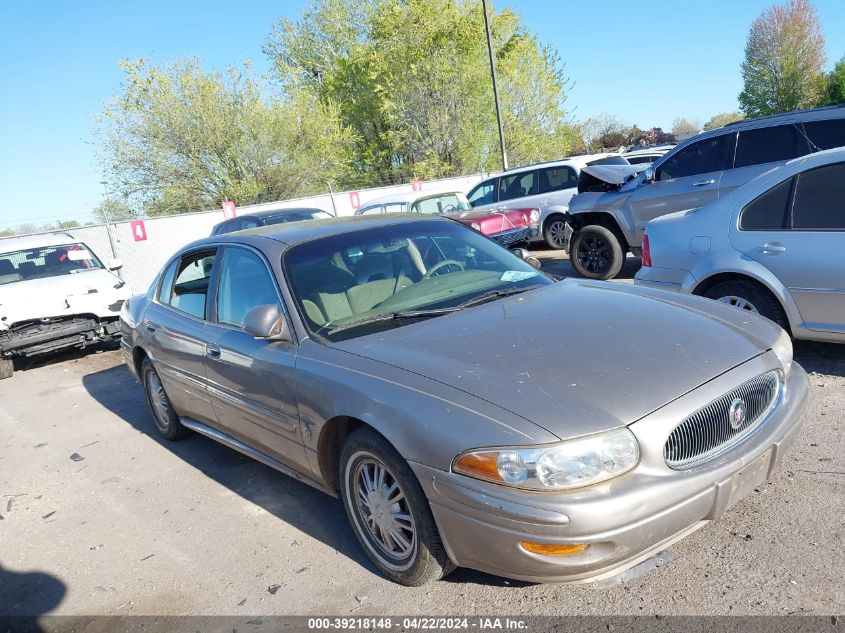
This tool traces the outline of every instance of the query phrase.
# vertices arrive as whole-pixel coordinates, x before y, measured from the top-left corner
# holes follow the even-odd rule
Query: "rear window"
[[[801,173],[797,176],[792,214],[792,224],[794,229],[803,230],[845,230],[845,163],[836,163]]]
[[[539,170],[539,176],[540,192],[543,193],[562,190],[576,187],[578,182],[578,176],[573,168],[566,166],[550,167]]]
[[[788,227],[789,204],[793,180],[790,178],[764,193],[746,206],[741,212],[740,221],[740,229],[747,231],[783,230]]]
[[[831,120],[817,121],[804,123],[804,129],[812,151],[818,151],[845,146],[845,119],[833,119]]]
[[[789,160],[810,152],[808,146],[798,127],[791,124],[744,131],[740,132],[738,140],[734,165],[735,168]]]

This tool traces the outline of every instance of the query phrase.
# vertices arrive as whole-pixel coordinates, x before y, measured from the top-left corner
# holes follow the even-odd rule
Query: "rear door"
[[[534,169],[500,176],[498,184],[498,203],[493,207],[497,210],[530,207],[539,207],[538,170]]]
[[[538,183],[539,187],[538,206],[541,212],[552,205],[567,205],[572,197],[577,191],[578,174],[574,168],[568,165],[544,167],[538,170]]]
[[[206,388],[206,378],[204,362],[208,289],[217,251],[213,248],[189,252],[173,262],[163,276],[157,299],[150,303],[146,311],[141,325],[145,339],[167,394],[176,410],[182,415],[207,423],[213,423],[215,418]]]
[[[845,163],[837,163],[809,170],[781,183],[745,206],[731,227],[731,241],[735,248],[768,268],[789,291],[797,306],[806,327],[819,331],[845,333]]]
[[[640,184],[629,198],[631,217],[636,232],[640,239],[648,221],[666,214],[700,207],[718,198],[723,173],[732,160],[736,133],[727,133],[696,141],[670,155],[655,167],[655,178],[653,182]]]
[[[223,248],[206,336],[207,343],[205,359],[209,393],[219,425],[226,433],[272,457],[299,470],[309,470],[300,433],[295,374],[298,346],[292,343],[254,339],[242,329],[243,318],[249,310],[259,305],[272,304],[283,307],[275,277],[261,252],[245,246],[228,246]]]
[[[733,166],[724,173],[720,187],[720,195],[727,193],[774,167],[794,158],[807,154],[810,150],[800,124],[786,124],[739,131]]]

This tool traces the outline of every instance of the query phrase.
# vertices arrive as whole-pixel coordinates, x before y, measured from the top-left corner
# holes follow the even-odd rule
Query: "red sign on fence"
[[[423,180],[419,179],[413,179],[411,185],[412,183],[412,191],[417,192],[422,190],[423,184]]]
[[[225,219],[231,219],[237,216],[236,203],[233,201],[227,200],[222,201],[222,206]]]
[[[132,232],[133,238],[135,242],[146,241],[147,239],[147,235],[144,222],[143,220],[132,220],[130,223],[130,227]]]
[[[355,191],[349,192],[349,196],[352,208],[355,209],[359,208],[360,206],[359,192]]]

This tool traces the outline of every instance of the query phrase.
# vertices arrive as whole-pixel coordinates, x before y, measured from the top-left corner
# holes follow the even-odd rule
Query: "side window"
[[[426,198],[416,201],[411,208],[411,212],[430,214],[439,214],[459,208],[459,200],[455,195],[451,194]]]
[[[205,318],[205,309],[211,273],[217,251],[204,251],[183,256],[179,262],[172,288],[166,301],[162,299],[162,303],[165,303],[178,310],[199,318]],[[162,286],[163,291],[166,286]]]
[[[836,163],[801,173],[797,177],[792,213],[792,227],[798,230],[845,230],[845,163]]]
[[[250,229],[260,226],[260,222],[252,218],[248,218],[243,220],[239,230]]]
[[[370,215],[382,213],[383,211],[381,206],[375,206],[366,208],[358,212],[359,215]]]
[[[540,193],[545,193],[567,189],[576,187],[578,178],[575,172],[571,167],[565,166],[559,167],[550,167],[539,170],[539,184]]]
[[[264,261],[257,254],[242,248],[228,248],[224,251],[219,277],[216,319],[220,323],[241,327],[244,317],[249,310],[260,305],[276,305],[281,308],[276,285]]]
[[[656,180],[662,181],[720,171],[728,168],[730,154],[733,149],[734,134],[731,133],[699,140],[682,149],[662,163],[657,170]]]
[[[470,206],[474,207],[480,205],[493,204],[496,200],[496,179],[491,179],[481,183],[471,190],[468,199]]]
[[[403,201],[403,203],[390,203],[384,205],[384,213],[402,213],[406,211],[406,205]]]
[[[785,161],[808,153],[809,149],[797,126],[790,124],[744,131],[740,131],[738,139],[734,167],[737,168],[768,163],[778,161]]]
[[[169,303],[169,297],[170,299],[175,274],[180,261],[177,259],[168,267],[163,276],[158,291],[158,300],[163,303]]]
[[[739,224],[740,229],[746,231],[761,231],[784,230],[788,227],[789,205],[791,197],[793,179],[790,178],[770,189],[745,206],[741,212]]]
[[[537,183],[535,176],[536,171],[529,171],[516,174],[500,177],[499,184],[499,201],[503,201],[536,194],[538,190]]]
[[[819,151],[841,146],[845,146],[845,118],[841,119],[836,119],[808,122],[804,123],[804,130],[810,145],[811,151]]]

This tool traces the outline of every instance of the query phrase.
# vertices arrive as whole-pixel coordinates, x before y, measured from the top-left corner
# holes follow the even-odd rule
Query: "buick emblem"
[[[745,401],[740,398],[735,398],[731,404],[728,415],[730,425],[735,430],[740,429],[746,421],[747,409]]]

